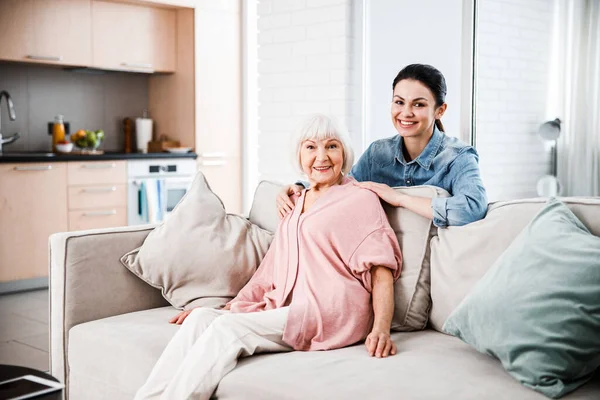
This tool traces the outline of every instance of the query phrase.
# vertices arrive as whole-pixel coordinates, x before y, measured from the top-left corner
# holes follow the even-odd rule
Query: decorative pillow
[[[147,237],[141,247],[126,254],[120,259],[123,265],[147,283],[161,290],[164,297],[173,307],[189,309],[198,306],[218,306],[224,304],[238,293],[251,277],[256,270],[267,251],[272,239],[272,234],[258,227],[241,216],[227,214],[221,201],[211,190],[204,176],[198,172],[188,192],[163,224],[156,227]]]
[[[431,220],[425,218],[404,208],[392,207],[384,204],[384,208],[391,226],[394,230],[401,248],[403,256],[403,263],[401,275],[395,284],[395,309],[392,324],[392,330],[399,331],[415,331],[425,329],[431,304],[430,293],[430,282],[429,243],[431,238],[437,231]],[[257,188],[249,217],[251,222],[263,228],[273,231],[277,226],[278,221],[276,203],[276,198],[282,186],[272,182],[262,181]],[[431,186],[400,187],[395,190],[411,195],[432,198],[449,196],[445,190]]]
[[[518,236],[445,322],[443,331],[458,337],[478,350],[498,358],[508,373],[524,385],[552,398],[558,398],[574,390],[590,379],[600,363],[600,238],[592,235],[567,206],[555,199],[551,199]]]

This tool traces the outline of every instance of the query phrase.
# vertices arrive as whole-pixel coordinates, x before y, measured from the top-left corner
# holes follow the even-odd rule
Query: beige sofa
[[[458,339],[440,332],[444,321],[476,282],[545,202],[540,199],[491,204],[486,219],[467,226],[438,230],[427,221],[407,211],[388,210],[392,225],[398,234],[405,258],[403,276],[396,287],[399,296],[409,296],[407,304],[427,300],[420,306],[425,315],[411,315],[407,308],[395,310],[402,319],[418,325],[427,323],[426,329],[413,332],[395,332],[392,336],[398,347],[398,355],[384,359],[368,358],[363,344],[327,352],[297,352],[263,355],[242,359],[237,368],[223,379],[215,394],[218,399],[446,399],[474,400],[487,399],[524,400],[545,399],[542,395],[524,387],[505,372],[498,361],[473,349]],[[179,327],[166,323],[177,311],[165,301],[158,290],[149,286],[123,267],[119,260],[122,255],[142,244],[152,227],[145,226],[55,234],[50,240],[51,330],[51,373],[66,384],[67,399],[131,399],[138,387],[142,385],[162,351]],[[260,226],[273,231],[277,223],[273,199],[280,187],[269,183],[259,185],[249,219]],[[600,236],[600,199],[563,199],[596,236]],[[591,381],[563,399],[569,400],[600,399],[600,371]],[[418,193],[434,196],[443,194],[431,189]]]

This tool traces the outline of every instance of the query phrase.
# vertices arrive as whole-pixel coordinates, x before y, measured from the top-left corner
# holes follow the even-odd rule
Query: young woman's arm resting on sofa
[[[397,349],[395,343],[391,340],[390,333],[391,323],[394,310],[394,283],[392,271],[387,267],[376,266],[371,269],[372,279],[372,295],[374,314],[374,322],[372,331],[367,337],[365,342],[369,355],[380,358],[396,354]]]

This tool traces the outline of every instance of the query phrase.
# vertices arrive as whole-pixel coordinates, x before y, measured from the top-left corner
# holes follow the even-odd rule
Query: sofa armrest
[[[140,246],[154,226],[146,225],[137,227],[124,227],[52,234],[49,240],[49,255],[50,269],[49,273],[50,297],[50,373],[67,385],[68,370],[67,355],[69,330],[75,325],[116,315],[168,305],[161,292],[142,281],[121,264],[120,259],[122,255]]]

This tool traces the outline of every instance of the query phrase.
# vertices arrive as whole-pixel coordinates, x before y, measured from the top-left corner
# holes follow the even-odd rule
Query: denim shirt
[[[357,181],[371,181],[386,184],[391,187],[404,186],[431,185],[444,189],[453,197],[432,199],[433,219],[434,225],[441,227],[464,225],[482,219],[487,212],[487,198],[478,167],[478,155],[475,149],[455,138],[448,136],[434,127],[433,135],[425,148],[419,156],[410,162],[405,161],[402,150],[403,138],[399,135],[373,142],[353,167],[350,173]]]

